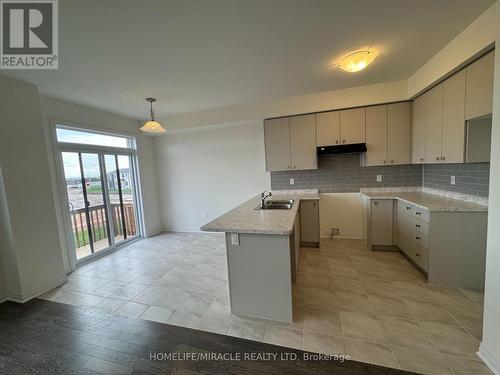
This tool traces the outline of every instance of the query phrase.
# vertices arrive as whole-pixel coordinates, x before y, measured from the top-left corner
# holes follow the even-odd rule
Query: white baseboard
[[[334,236],[333,239],[350,239],[361,240],[362,238],[363,237],[351,236]],[[330,236],[320,236],[321,239],[330,239]]]
[[[168,232],[175,233],[221,233],[219,232],[212,232],[197,230],[180,230],[170,229],[166,229],[161,232],[162,233]]]
[[[477,354],[481,359],[487,366],[495,375],[500,375],[500,358],[496,357],[495,353],[487,348],[483,341],[480,345],[479,350]]]
[[[20,293],[6,292],[4,301],[10,301],[20,303],[24,303],[38,296],[63,284],[67,281],[67,276],[68,275],[64,274],[53,280],[47,284],[41,287],[33,289],[25,293]]]

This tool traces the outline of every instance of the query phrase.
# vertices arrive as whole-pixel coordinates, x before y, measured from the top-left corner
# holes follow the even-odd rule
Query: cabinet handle
[[[422,227],[418,224],[416,224],[416,227],[418,228]]]
[[[443,156],[442,155],[441,160],[445,160],[445,157]]]
[[[337,139],[335,143],[338,144],[339,142]]]
[[[440,157],[437,157],[434,159],[439,160],[440,160]]]
[[[414,237],[418,240],[420,240],[422,238],[418,236]]]
[[[378,205],[379,203],[378,202],[374,202],[374,205]]]
[[[296,167],[296,165],[293,165],[293,169],[297,168]]]
[[[394,160],[390,160],[390,163],[393,164],[394,162]]]
[[[421,212],[418,212],[417,210],[416,215],[421,215]]]
[[[420,161],[423,162],[424,160],[424,158],[420,158]]]
[[[384,166],[386,164],[386,160],[384,160],[383,162]]]
[[[421,254],[415,253],[415,256],[419,257],[420,255]]]
[[[407,206],[406,209],[409,210],[412,208],[409,206]]]
[[[346,143],[346,140],[344,139],[343,138],[342,143]]]

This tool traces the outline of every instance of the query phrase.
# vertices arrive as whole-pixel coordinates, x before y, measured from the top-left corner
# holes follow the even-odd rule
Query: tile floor
[[[156,237],[140,241],[114,253],[82,267],[70,275],[68,283],[45,294],[42,298],[64,303],[98,309],[131,317],[193,328],[322,353],[348,353],[355,360],[429,374],[492,374],[476,356],[482,332],[482,293],[427,284],[423,276],[399,253],[368,251],[360,240],[345,240],[339,239],[322,241],[320,249],[302,248],[300,253],[297,283],[294,287],[294,320],[292,324],[230,315],[224,237],[220,234],[165,233]]]

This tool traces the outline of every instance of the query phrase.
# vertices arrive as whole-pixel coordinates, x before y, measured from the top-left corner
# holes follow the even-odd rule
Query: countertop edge
[[[214,222],[247,204],[254,199],[258,198],[258,196],[255,196],[244,202],[232,209],[221,215],[215,219],[208,223],[200,227],[200,230],[204,232],[235,233],[253,234],[282,235],[292,235],[294,228],[293,223],[289,230],[280,230],[252,229],[246,229],[227,227],[223,228],[217,227],[211,227],[210,224]],[[291,199],[293,199],[299,203],[303,200],[315,200],[319,201],[320,199],[319,193],[291,194],[284,194],[275,194],[279,196],[282,195],[290,196]],[[295,218],[299,209],[297,205],[290,210],[295,222]]]
[[[370,192],[360,192],[360,194],[370,199],[377,199],[381,200],[385,199],[400,200],[427,210],[433,212],[488,212],[488,206],[484,204],[484,208],[461,208],[457,207],[453,208],[441,207],[443,208],[430,207],[399,196],[396,192],[389,196],[385,196],[369,195],[372,194],[377,194]],[[483,206],[479,203],[457,200],[466,204],[472,204],[470,203]],[[450,198],[443,198],[446,199],[452,199]],[[433,194],[427,193],[431,195]]]

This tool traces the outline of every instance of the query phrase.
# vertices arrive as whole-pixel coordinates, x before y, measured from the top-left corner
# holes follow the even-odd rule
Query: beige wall
[[[54,156],[50,123],[50,119],[66,121],[90,129],[121,133],[136,137],[139,163],[141,190],[144,209],[144,215],[145,233],[148,237],[161,232],[161,217],[158,202],[158,188],[156,176],[156,161],[154,151],[154,138],[141,134],[138,129],[140,125],[138,121],[113,114],[41,95],[41,102],[46,140],[50,150],[49,166],[51,170],[55,204],[59,227],[63,228],[61,213],[61,199],[58,197],[65,193],[60,191],[55,173]],[[68,264],[66,244],[62,230],[58,233],[65,260],[66,270],[68,271]]]
[[[329,238],[332,228],[339,228],[340,232],[339,237],[348,238],[362,238],[362,203],[360,193],[324,193],[320,195],[320,236]]]
[[[170,130],[193,128],[209,125],[216,125],[249,121],[261,121],[265,118],[320,111],[325,110],[351,107],[397,101],[405,100],[407,96],[406,80],[357,87],[353,88],[323,92],[313,94],[253,103],[198,112],[161,119],[167,125]]]
[[[199,231],[200,226],[240,204],[264,190],[270,188],[269,174],[265,170],[263,127],[261,122],[251,122],[239,125],[173,133],[156,138],[156,154],[158,169],[160,204],[163,220],[163,228],[167,230],[182,231]]]
[[[459,69],[474,58],[480,54],[486,49],[491,48],[495,41],[495,29],[496,5],[492,5],[434,56],[414,73],[408,79],[408,88],[407,97],[412,98],[423,91],[435,82],[450,73]]]
[[[3,187],[0,192],[1,210],[0,216],[2,233],[1,250],[2,263],[4,267],[7,297],[16,300],[28,299],[61,283],[66,279],[58,236],[58,230],[48,164],[48,155],[44,138],[42,119],[38,89],[32,85],[0,77],[0,167],[3,178]]]
[[[500,53],[496,53],[495,61],[494,96],[493,105],[492,142],[490,172],[490,186],[488,220],[488,231],[487,248],[485,294],[483,333],[483,340],[481,344],[479,353],[482,358],[489,366],[492,371],[496,374],[500,374],[500,233],[498,229],[500,228]],[[500,1],[497,1],[497,19],[496,23],[497,27],[497,40],[500,40]]]

